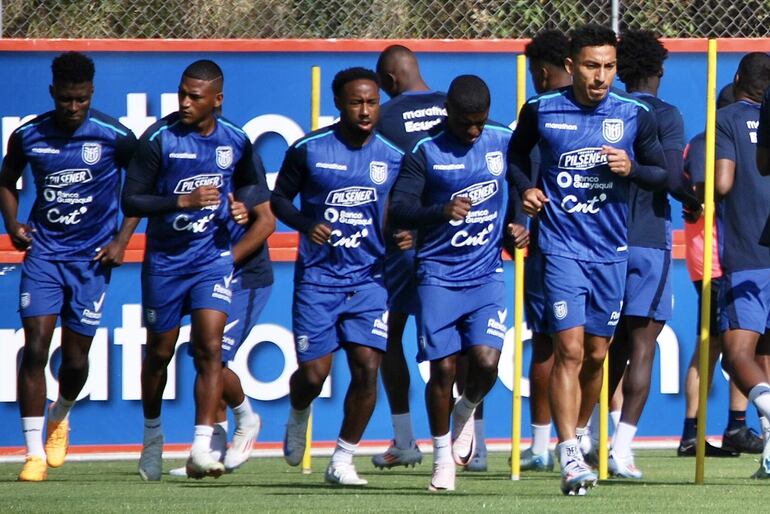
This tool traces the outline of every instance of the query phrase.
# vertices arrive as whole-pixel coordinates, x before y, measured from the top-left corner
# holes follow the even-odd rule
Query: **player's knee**
[[[221,351],[219,342],[214,343],[209,341],[207,344],[197,344],[193,349],[193,355],[196,362],[196,367],[202,364],[205,366],[212,365],[216,365],[217,367],[221,367]]]
[[[151,369],[162,368],[166,368],[169,364],[173,357],[175,352],[173,347],[169,349],[151,346],[147,348],[145,356],[144,366]]]
[[[22,357],[21,364],[22,369],[32,370],[45,368],[48,362],[48,353],[47,349],[44,349],[37,345],[25,346]]]
[[[453,386],[456,372],[455,363],[449,359],[444,359],[431,362],[431,382],[444,388]]]
[[[487,352],[476,357],[475,367],[482,373],[487,376],[496,376],[498,368],[499,354],[492,352]]]

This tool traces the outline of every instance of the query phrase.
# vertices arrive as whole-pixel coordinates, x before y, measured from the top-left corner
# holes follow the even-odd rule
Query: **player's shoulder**
[[[244,130],[236,124],[226,118],[222,116],[217,116],[217,122],[218,124],[228,136],[232,138],[241,143],[246,143],[244,142],[250,141],[248,136]]]
[[[108,134],[114,137],[134,137],[132,131],[116,119],[96,109],[90,109],[88,121]]]
[[[149,142],[154,142],[163,136],[165,132],[178,126],[182,123],[179,118],[178,112],[174,112],[157,121],[147,128],[141,137],[141,140]]]
[[[405,110],[421,106],[438,105],[443,108],[443,104],[446,100],[446,93],[439,91],[428,90],[424,91],[414,91],[401,93],[381,105],[381,111],[390,112]]]
[[[17,136],[23,136],[36,130],[43,126],[53,122],[54,111],[48,111],[48,112],[41,114],[22,124],[12,132]]]
[[[373,134],[375,140],[378,144],[382,145],[384,151],[396,158],[399,159],[404,156],[404,151],[400,149],[397,145],[378,131],[375,131]]]
[[[631,94],[616,88],[611,88],[608,94],[609,100],[618,105],[627,106],[648,113],[654,113],[652,105],[648,103],[647,98],[641,99]]]
[[[290,147],[291,151],[305,150],[309,147],[322,141],[326,141],[334,135],[334,129],[335,125],[331,125],[329,126],[320,128],[312,131],[294,142]]]
[[[552,91],[543,92],[527,100],[526,105],[536,108],[539,108],[543,106],[547,106],[564,102],[566,100],[567,94],[571,86],[565,86]]]
[[[488,139],[496,143],[502,143],[506,144],[510,141],[513,131],[508,127],[501,123],[494,120],[487,120],[484,126],[483,134],[485,134]]]
[[[408,153],[415,154],[426,151],[430,148],[437,146],[438,142],[446,137],[447,133],[443,126],[439,126],[428,132],[426,136],[417,141]]]

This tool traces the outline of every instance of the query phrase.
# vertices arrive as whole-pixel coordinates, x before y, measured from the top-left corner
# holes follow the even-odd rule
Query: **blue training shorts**
[[[414,315],[417,311],[417,297],[415,271],[415,250],[402,251],[397,249],[392,250],[388,249],[384,261],[384,278],[386,287],[388,291],[388,307],[391,312],[403,312]]]
[[[229,314],[232,298],[232,286],[233,274],[232,259],[222,258],[211,265],[208,269],[189,274],[177,275],[156,275],[142,271],[142,297],[144,325],[150,331],[160,333],[179,326],[182,317],[194,310],[205,309],[217,310]]]
[[[221,348],[222,362],[228,362],[233,360],[238,350],[258,321],[259,316],[266,305],[270,295],[271,285],[266,287],[249,289],[239,289],[234,292],[227,323],[225,326]]]
[[[477,345],[488,346],[502,351],[506,330],[507,308],[505,304],[505,287],[504,282],[496,280],[479,285],[462,287],[448,287],[436,285],[419,285],[417,289],[420,307],[417,317],[419,340],[417,362],[438,360]]]
[[[524,281],[525,287],[524,304],[527,324],[533,333],[550,334],[546,322],[544,285],[544,255],[536,248],[532,248],[526,257],[524,269]]]
[[[671,252],[670,250],[642,247],[630,246],[627,270],[625,291],[622,315],[627,316],[635,316],[660,321],[666,321],[672,318]]]
[[[547,321],[553,333],[580,326],[584,327],[584,333],[611,338],[619,321],[625,284],[626,261],[607,263],[597,263],[584,261],[553,255],[545,255],[544,278],[545,296],[548,308]]]
[[[384,352],[387,346],[387,320],[388,316],[387,303],[387,291],[383,285],[373,283],[352,291],[333,291],[316,289],[311,286],[295,286],[292,310],[293,330],[298,362],[306,362],[323,357],[339,349],[342,344],[349,343],[370,347]]]
[[[720,318],[719,327],[722,332],[729,329],[740,329],[753,331],[762,334],[770,327],[770,269],[754,269],[722,274],[719,295],[719,314]]]
[[[105,297],[111,274],[111,268],[104,267],[97,261],[49,261],[27,256],[23,263],[20,284],[20,295],[19,310],[21,318],[55,315],[61,315],[61,325],[79,334],[93,337],[101,321]]]

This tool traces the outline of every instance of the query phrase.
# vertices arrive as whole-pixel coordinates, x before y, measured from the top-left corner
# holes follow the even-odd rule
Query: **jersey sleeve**
[[[700,135],[691,140],[685,161],[685,171],[689,174],[691,183],[696,184],[705,182],[705,138]]]
[[[723,110],[717,111],[716,122],[716,129],[715,160],[725,159],[736,162],[736,149],[734,133],[730,118]]]
[[[154,140],[143,136],[138,143],[137,148],[127,168],[126,177],[121,199],[121,204],[125,215],[131,217],[142,217],[158,215],[176,210],[177,196],[162,196],[155,194],[154,188],[162,165],[162,149],[160,137],[156,137]]]
[[[293,204],[293,200],[301,191],[307,176],[306,153],[305,148],[290,147],[287,152],[278,175],[275,187],[270,198],[271,207],[276,217],[290,227],[303,233],[309,232],[315,225],[317,221],[302,214]]]
[[[533,187],[531,153],[540,138],[538,127],[537,103],[527,103],[521,109],[515,130],[512,136],[507,152],[508,168],[507,180],[514,190],[520,195],[525,191]]]
[[[23,143],[21,135],[19,131],[14,131],[11,135],[8,142],[7,151],[2,166],[5,174],[6,171],[20,175],[28,161],[23,149]]]
[[[117,166],[127,171],[132,157],[136,150],[138,142],[133,132],[127,129],[126,135],[118,134],[115,144],[115,159]]]
[[[259,181],[255,164],[254,159],[253,145],[249,139],[245,137],[243,152],[239,160],[235,166],[232,179],[234,190],[249,186],[256,185]]]
[[[672,106],[664,111],[659,121],[659,131],[661,145],[664,151],[667,173],[668,171],[667,189],[673,197],[691,209],[700,208],[700,202],[694,194],[690,185],[685,179],[683,171],[684,131],[684,124],[680,111]]]
[[[390,218],[396,227],[414,229],[427,225],[435,225],[445,221],[442,204],[424,206],[423,195],[426,179],[425,173],[426,167],[426,160],[423,150],[419,148],[417,150],[406,155],[403,159],[398,177],[392,189],[389,213]]]
[[[257,180],[256,184],[246,186],[235,190],[235,196],[237,200],[243,202],[249,211],[256,206],[270,201],[271,192],[267,184],[266,175],[262,161],[259,155],[253,151],[252,159],[256,173]]]
[[[668,174],[666,170],[666,161],[664,152],[658,137],[657,123],[654,114],[650,111],[640,107],[637,112],[637,133],[634,142],[635,159],[632,163],[632,169],[629,177],[645,186],[656,187],[666,186]]]
[[[758,130],[757,135],[757,145],[764,148],[770,148],[770,87],[765,92],[761,106]]]

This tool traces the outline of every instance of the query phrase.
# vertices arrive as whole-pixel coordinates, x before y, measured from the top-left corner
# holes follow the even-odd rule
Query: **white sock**
[[[466,420],[472,416],[478,403],[474,403],[469,401],[463,394],[456,403],[454,407],[454,411],[460,419]]]
[[[767,383],[759,383],[750,390],[748,397],[749,401],[753,402],[756,407],[763,417],[770,419],[770,385]]]
[[[22,417],[21,420],[23,433],[27,449],[27,456],[37,456],[45,460],[46,456],[44,448],[42,435],[43,431],[44,420],[43,416],[37,416],[33,417]]]
[[[594,407],[587,426],[588,426],[589,432],[594,440],[597,441],[599,436],[600,428],[600,408],[598,402]]]
[[[253,421],[255,417],[253,410],[248,397],[245,397],[243,402],[237,406],[232,409],[234,414],[236,426],[249,425],[253,424]]]
[[[622,411],[620,410],[614,410],[616,411],[611,411],[609,415],[613,425],[612,428],[613,428],[613,432],[617,431],[620,422]]]
[[[358,447],[358,443],[350,443],[338,437],[335,449],[330,460],[334,464],[352,464],[353,457]]]
[[[631,444],[637,430],[637,427],[624,422],[620,422],[614,435],[612,443],[612,448],[616,456],[620,458],[625,458],[631,455]]]
[[[204,425],[195,425],[194,438],[191,450],[191,454],[198,452],[208,452],[211,448],[211,441],[214,430],[214,426]]]
[[[532,453],[536,455],[543,455],[548,449],[548,445],[550,441],[551,429],[551,425],[550,423],[546,425],[537,425],[533,424],[531,425],[533,437],[532,444]]]
[[[395,414],[391,415],[392,424],[394,432],[394,439],[396,447],[403,449],[411,448],[414,442],[413,430],[411,416],[410,412],[399,414]]]
[[[307,420],[310,413],[310,406],[302,410],[298,410],[290,406],[290,415],[289,417],[292,422],[297,423],[304,423],[305,420]]]
[[[162,435],[161,417],[155,418],[144,418],[144,442]]]
[[[765,441],[770,441],[770,420],[767,418],[763,416],[762,415],[759,419],[762,432],[763,432],[763,436]]]
[[[224,421],[222,422],[217,422],[214,426],[213,434],[211,440],[211,453],[213,458],[217,460],[221,460],[225,453],[227,448],[228,422]]]
[[[434,462],[438,464],[447,463],[453,463],[453,459],[451,451],[451,432],[441,436],[433,437]]]
[[[557,445],[557,450],[559,457],[559,462],[563,465],[572,460],[581,459],[582,461],[582,455],[578,446],[577,439],[570,439]]]
[[[477,453],[486,454],[487,450],[485,439],[485,428],[484,419],[474,419],[474,430],[477,448]]]
[[[49,411],[49,421],[60,422],[66,418],[67,418],[71,409],[75,403],[75,400],[68,400],[64,398],[59,393],[57,400],[52,406]]]

